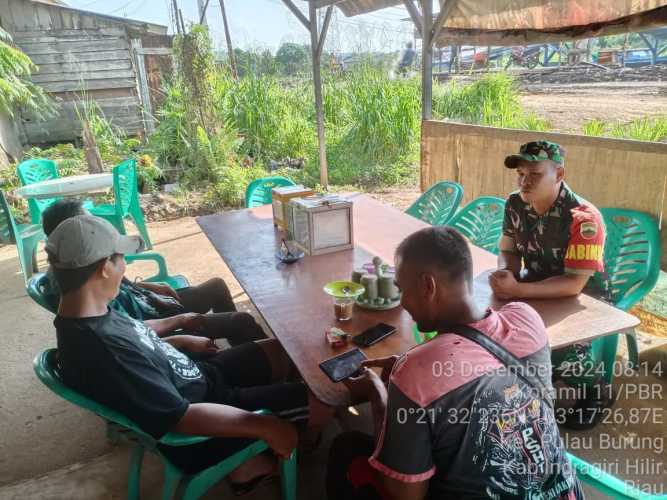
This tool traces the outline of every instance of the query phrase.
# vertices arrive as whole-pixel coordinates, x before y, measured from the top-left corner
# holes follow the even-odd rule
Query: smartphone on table
[[[378,324],[366,330],[352,339],[355,344],[361,347],[368,347],[382,340],[388,336],[396,332],[396,327],[383,323],[378,323]]]
[[[367,359],[366,355],[358,349],[355,349],[336,356],[322,362],[319,366],[332,382],[336,383],[348,378],[358,372],[361,366],[361,363]]]

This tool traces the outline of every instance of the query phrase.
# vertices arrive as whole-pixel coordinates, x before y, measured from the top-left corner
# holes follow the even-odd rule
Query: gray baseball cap
[[[76,269],[88,266],[114,254],[134,254],[144,249],[144,241],[138,236],[131,236],[121,235],[111,223],[99,217],[88,215],[81,215],[67,219],[58,225],[49,237],[45,248],[49,256],[49,262],[55,267],[61,269]]]

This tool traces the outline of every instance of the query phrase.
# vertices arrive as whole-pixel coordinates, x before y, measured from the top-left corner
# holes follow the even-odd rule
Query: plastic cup
[[[335,297],[333,301],[334,303],[334,312],[335,318],[339,321],[346,321],[351,319],[353,314],[354,302],[355,302],[354,298],[341,298]]]

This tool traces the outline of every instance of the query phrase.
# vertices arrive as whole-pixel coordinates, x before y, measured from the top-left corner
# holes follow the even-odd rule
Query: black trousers
[[[352,466],[357,462],[366,461],[373,453],[375,446],[375,440],[371,435],[356,431],[349,431],[341,434],[335,438],[330,448],[326,481],[327,500],[382,500],[380,493],[370,484],[362,485],[355,487],[350,479]]]
[[[206,322],[204,332],[206,336],[214,339],[219,338],[225,338],[231,346],[235,346],[250,342],[267,338],[264,332],[252,315],[244,312],[238,312],[235,305],[228,287],[221,278],[213,278],[200,285],[179,289],[178,293],[186,312],[194,312],[206,315]]]

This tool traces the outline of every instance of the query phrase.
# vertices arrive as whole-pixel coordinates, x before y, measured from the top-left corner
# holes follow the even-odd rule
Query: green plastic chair
[[[132,219],[144,241],[148,249],[152,248],[152,244],[145,223],[143,213],[140,206],[137,185],[136,163],[135,160],[126,160],[113,168],[113,188],[115,200],[114,204],[104,204],[98,205],[90,209],[91,214],[97,216],[104,218],[113,224],[121,234],[126,234],[124,219],[128,217]]]
[[[279,176],[274,176],[270,177],[261,178],[251,182],[246,189],[245,198],[245,204],[246,208],[252,208],[272,203],[272,189],[276,187],[297,185],[293,181],[285,177]]]
[[[141,469],[144,454],[147,449],[160,457],[165,468],[165,476],[162,495],[163,499],[171,499],[178,489],[182,489],[182,499],[193,500],[199,498],[209,489],[244,462],[268,449],[268,445],[263,441],[258,440],[243,450],[217,464],[194,475],[188,475],[170,463],[157,447],[158,443],[169,446],[187,446],[205,441],[211,438],[204,436],[192,436],[173,433],[168,433],[158,440],[145,433],[133,422],[122,414],[90,399],[68,387],[61,380],[57,371],[57,349],[49,349],[36,356],[33,363],[34,370],[38,378],[50,389],[59,396],[73,404],[90,411],[110,422],[135,444],[130,460],[127,495],[130,500],[139,498]],[[296,500],[296,449],[290,458],[281,463],[282,489],[283,500]],[[265,410],[256,413],[268,414]]]
[[[575,470],[579,479],[584,483],[587,484],[611,498],[615,499],[630,500],[667,500],[667,495],[653,495],[640,490],[616,477],[568,452],[567,455]]]
[[[463,195],[463,187],[459,184],[455,182],[444,181],[435,184],[422,194],[406,211],[406,213],[431,225],[445,225],[452,217],[458,208]]]
[[[417,345],[418,345],[431,340],[438,335],[438,331],[428,332],[421,332],[418,328],[416,323],[413,323],[413,337]]]
[[[58,303],[50,300],[47,298],[54,296],[49,293],[49,282],[46,273],[37,273],[31,277],[26,286],[26,292],[35,302],[45,309],[54,314],[57,314]]]
[[[124,256],[127,264],[139,261],[145,261],[152,260],[158,265],[158,273],[142,280],[143,281],[157,283],[166,283],[174,289],[176,290],[188,287],[189,283],[186,277],[182,275],[169,275],[166,262],[163,256],[155,252],[142,252],[142,253]]]
[[[36,183],[59,178],[60,176],[55,162],[48,159],[32,159],[21,162],[17,167],[17,174],[20,181],[23,186]],[[28,204],[30,217],[33,224],[41,224],[41,220],[42,212],[49,206],[61,198],[59,197],[44,199],[28,199]]]
[[[505,200],[501,198],[486,196],[473,200],[457,212],[446,225],[456,228],[474,244],[497,255],[499,253],[498,244],[502,231],[502,225],[504,216]]]
[[[610,287],[611,299],[616,307],[627,311],[651,291],[657,283],[660,270],[661,248],[659,229],[656,222],[650,215],[632,210],[609,208],[601,208],[601,212],[606,226],[606,239],[604,252],[605,270]],[[619,339],[619,335],[610,335],[592,342],[593,355],[604,363],[605,381],[611,384]],[[638,367],[638,348],[635,336],[631,334],[626,334],[630,365]],[[593,279],[599,283],[602,277],[597,274]]]
[[[143,261],[152,260],[158,265],[158,273],[141,281],[145,281],[159,283],[166,283],[176,290],[190,286],[187,279],[181,275],[176,275],[172,276],[168,274],[166,262],[163,256],[154,252],[145,252],[140,254],[126,255],[125,259],[128,264],[138,261]],[[48,299],[53,295],[48,293],[49,281],[45,273],[37,273],[28,282],[26,288],[26,292],[34,301],[45,309],[56,315],[59,304]]]
[[[56,163],[54,161],[46,159],[32,159],[21,162],[17,167],[17,174],[20,181],[23,186],[54,179],[60,178]],[[53,203],[62,197],[54,197],[46,199],[28,199],[28,204],[30,217],[33,224],[41,224],[41,219],[43,211]],[[87,210],[91,210],[95,206],[91,200],[84,200],[83,205]]]
[[[36,254],[39,242],[45,238],[41,225],[35,224],[17,224],[11,212],[3,191],[0,190],[0,232],[3,242],[8,243],[12,243],[16,245],[21,269],[24,277],[24,281],[27,285],[29,279],[33,273],[38,271]]]

